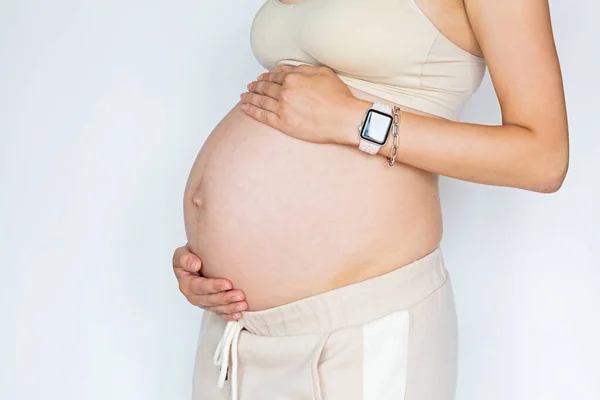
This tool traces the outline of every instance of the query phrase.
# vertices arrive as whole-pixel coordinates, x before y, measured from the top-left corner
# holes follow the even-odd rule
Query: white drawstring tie
[[[231,321],[227,322],[224,332],[218,344],[214,354],[213,362],[215,366],[220,366],[220,372],[217,384],[218,388],[223,388],[229,367],[229,355],[231,354],[232,361],[231,370],[231,400],[237,400],[237,386],[238,346],[239,336],[244,326],[242,320],[237,321]]]

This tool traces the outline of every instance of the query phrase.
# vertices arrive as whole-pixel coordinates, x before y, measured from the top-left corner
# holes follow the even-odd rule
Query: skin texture
[[[401,112],[400,141],[397,162],[420,170],[477,183],[514,187],[544,193],[553,193],[561,187],[568,169],[569,154],[567,117],[560,68],[553,39],[547,0],[489,2],[484,0],[451,1],[447,0],[422,0],[417,3],[442,32],[465,50],[485,57],[502,110],[502,126],[490,126],[447,121],[405,109]],[[368,98],[348,89],[327,67],[300,66],[288,68],[281,67],[264,74],[249,85],[248,92],[242,95],[243,113],[294,138],[313,143],[357,147],[356,129],[370,103]],[[191,303],[218,313],[227,319],[236,319],[234,305],[249,306],[245,300],[233,302],[230,298],[240,294],[236,289],[221,291],[217,289],[225,280],[204,278],[193,268],[184,273],[188,260],[201,261],[184,247],[175,252],[173,262],[181,290]],[[379,158],[389,155],[391,140],[379,151]]]

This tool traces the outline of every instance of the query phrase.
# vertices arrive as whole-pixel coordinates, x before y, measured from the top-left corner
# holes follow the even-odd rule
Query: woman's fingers
[[[233,286],[229,280],[220,278],[214,279],[210,279],[200,276],[199,271],[201,267],[201,260],[196,256],[190,252],[186,245],[182,247],[177,248],[173,256],[173,267],[176,278],[178,279],[180,290],[184,295],[203,295],[216,293],[230,290]]]
[[[241,313],[247,309],[247,302],[240,302],[234,304],[212,307],[203,308],[207,311],[213,312],[222,316],[231,317],[233,320],[241,318]]]
[[[224,317],[228,320],[236,320],[241,318],[241,312],[247,310],[248,306],[247,302],[239,299],[243,299],[243,293],[238,290],[230,290],[232,291],[206,295],[194,295],[186,296],[187,300],[192,304],[197,306],[207,311],[216,313]]]
[[[231,291],[208,294],[198,294],[190,292],[185,293],[186,297],[190,303],[194,305],[199,306],[203,308],[212,307],[224,306],[239,302],[244,302],[245,300],[243,293],[239,290],[231,290]]]
[[[260,122],[270,126],[275,129],[281,130],[281,124],[277,114],[273,112],[265,110],[252,104],[248,103],[244,103],[242,106],[242,110],[248,115],[254,119]]]
[[[269,73],[275,73],[280,72],[293,70],[296,66],[292,64],[280,64],[269,70]]]
[[[214,293],[216,294],[194,295],[186,296],[187,300],[192,304],[208,311],[212,311],[218,313],[222,313],[231,314],[235,312],[243,311],[248,308],[248,303],[241,297],[220,293]],[[237,300],[238,298],[242,298],[242,300]]]
[[[228,280],[220,278],[214,279],[205,278],[195,273],[191,273],[182,269],[176,269],[175,272],[176,277],[179,283],[179,288],[182,293],[187,296],[194,295],[207,295],[228,292],[232,286]]]
[[[317,66],[306,64],[297,65],[287,64],[281,64],[269,70],[269,73],[290,72],[297,72],[311,74],[320,73],[330,69],[326,67],[322,66]]]
[[[277,100],[280,96],[282,86],[281,84],[264,80],[258,81],[253,81],[247,85],[248,91],[254,93],[263,95]]]
[[[208,311],[217,313],[225,319],[231,321],[241,318],[241,311],[246,310],[248,306],[244,294],[241,290],[232,290],[232,284],[229,280],[220,278],[215,279],[202,277],[199,272],[202,266],[201,260],[197,256],[190,252],[187,245],[176,249],[173,256],[173,266],[174,272],[179,284],[179,289],[191,304],[198,306]]]
[[[271,112],[277,114],[278,108],[278,101],[270,97],[254,93],[249,92],[245,92],[240,96],[243,103],[248,103],[260,108]]]
[[[257,91],[261,89],[260,85],[264,85],[265,88],[269,89],[272,87],[276,88],[279,86],[277,95],[279,96],[283,87],[292,87],[302,83],[303,79],[308,75],[313,75],[311,74],[304,74],[294,71],[286,71],[284,72],[269,72],[261,74],[258,76],[256,81],[251,82],[248,86],[249,90],[253,91]]]
[[[197,256],[190,252],[187,245],[176,249],[173,256],[173,268],[179,268],[187,270],[191,272],[198,272],[201,267],[201,260]]]
[[[260,74],[257,78],[258,83],[259,82],[269,82],[280,85],[283,85],[285,81],[285,77],[291,72],[268,72],[266,73]]]
[[[185,277],[186,281],[186,293],[192,295],[209,295],[219,293],[228,293],[229,296],[238,296],[244,297],[242,292],[238,290],[230,290],[232,286],[228,280],[220,278],[215,279],[207,278],[195,275],[190,275],[189,277]]]

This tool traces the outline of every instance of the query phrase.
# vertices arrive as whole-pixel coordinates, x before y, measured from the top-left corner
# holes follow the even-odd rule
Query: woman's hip
[[[260,311],[246,312],[240,321],[228,323],[211,313],[204,313],[194,372],[194,400],[214,400],[227,399],[236,394],[239,400],[248,400],[269,398],[350,400],[361,399],[449,400],[453,398],[456,376],[456,316],[451,284],[439,247],[423,258],[392,272],[280,306]]]

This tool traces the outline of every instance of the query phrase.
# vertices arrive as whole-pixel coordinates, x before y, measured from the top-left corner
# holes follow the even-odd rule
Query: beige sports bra
[[[462,49],[452,42],[438,30],[413,0],[305,0],[295,4],[286,4],[278,0],[267,0],[254,17],[251,32],[251,46],[255,56],[262,66],[269,69],[280,63],[322,65],[332,68],[347,85],[397,104],[451,120],[458,120],[466,102],[479,86],[484,75],[486,66],[484,59]]]

